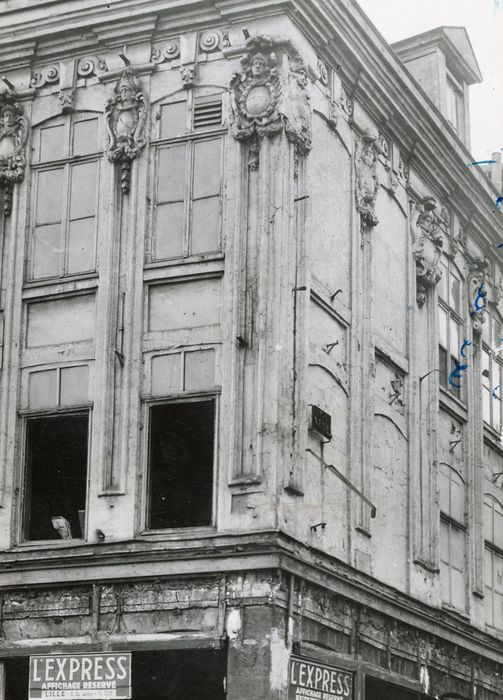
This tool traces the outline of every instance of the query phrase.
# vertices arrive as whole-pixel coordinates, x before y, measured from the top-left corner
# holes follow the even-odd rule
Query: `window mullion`
[[[71,198],[70,194],[71,190],[71,178],[72,174],[71,163],[66,163],[64,170],[64,180],[62,202],[62,214],[60,240],[60,244],[61,248],[60,253],[60,275],[66,275],[68,264],[68,247],[69,225]]]
[[[185,194],[185,202],[184,221],[185,225],[184,238],[184,256],[190,256],[192,218],[192,207],[194,168],[194,141],[187,142],[186,151],[186,161]]]

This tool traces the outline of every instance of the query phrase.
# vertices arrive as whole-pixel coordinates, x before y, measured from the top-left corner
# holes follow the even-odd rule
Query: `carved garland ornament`
[[[24,151],[29,131],[29,123],[22,106],[15,101],[15,94],[10,90],[0,95],[0,184],[4,191],[3,206],[5,216],[9,216],[12,208],[12,198],[13,184],[23,181],[26,165],[26,159]]]
[[[416,296],[418,305],[422,307],[426,301],[428,289],[433,287],[440,281],[442,274],[439,263],[443,248],[443,238],[439,228],[439,222],[435,211],[436,203],[434,197],[426,197],[416,209],[419,213],[414,226],[414,239],[412,251],[415,260],[417,289]]]
[[[373,227],[378,224],[378,219],[375,212],[375,203],[379,189],[379,181],[376,173],[377,163],[377,158],[380,148],[377,138],[368,132],[365,132],[357,149],[356,154],[356,200],[357,208],[360,214],[362,227]]]
[[[246,53],[241,62],[243,70],[234,74],[230,83],[232,115],[232,131],[235,138],[242,141],[252,141],[280,133],[284,129],[289,140],[296,145],[299,152],[304,155],[308,153],[311,147],[311,112],[307,90],[309,79],[307,68],[296,50],[287,39],[260,36],[249,38],[246,43]]]
[[[128,194],[130,186],[130,173],[131,161],[138,157],[145,144],[144,131],[147,114],[147,100],[140,81],[130,67],[123,72],[114,89],[115,96],[109,99],[105,108],[105,117],[110,141],[108,151],[108,157],[111,162],[121,164],[121,191]]]

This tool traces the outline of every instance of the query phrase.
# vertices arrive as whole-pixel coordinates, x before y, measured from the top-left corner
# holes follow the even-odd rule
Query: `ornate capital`
[[[5,216],[10,216],[12,205],[12,192],[14,183],[18,183],[23,180],[26,166],[25,147],[29,131],[29,121],[25,115],[22,105],[18,103],[14,92],[10,90],[0,94],[0,184],[4,191],[4,202],[3,206]]]
[[[414,230],[414,240],[412,250],[416,266],[417,302],[420,307],[425,303],[428,289],[433,288],[441,278],[442,274],[439,263],[443,248],[443,237],[439,229],[439,219],[435,212],[436,202],[433,197],[425,197],[420,204],[415,206],[412,213]]]
[[[299,54],[288,39],[259,36],[248,38],[246,45],[246,53],[241,61],[242,71],[234,74],[230,82],[232,115],[232,133],[237,140],[245,140],[278,134],[284,130],[289,140],[297,146],[299,152],[304,155],[308,153],[311,147],[311,110],[307,88],[310,80],[308,70]]]
[[[378,224],[378,219],[375,213],[375,203],[380,184],[376,173],[377,163],[377,159],[380,149],[377,138],[366,131],[357,147],[355,155],[356,161],[356,205],[361,217],[362,228],[366,226],[373,227]]]
[[[148,107],[147,97],[143,91],[141,83],[132,69],[128,68],[124,71],[114,87],[115,96],[109,99],[105,108],[105,115],[109,138],[108,159],[114,163],[121,163],[121,188],[124,193],[129,192],[130,182],[130,163],[139,155],[145,144],[144,133]]]

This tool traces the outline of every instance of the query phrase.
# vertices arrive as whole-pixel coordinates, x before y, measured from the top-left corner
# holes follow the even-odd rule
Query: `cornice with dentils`
[[[132,42],[145,39],[144,21],[149,17],[154,35],[156,25],[177,31],[220,22],[233,23],[285,12],[316,48],[320,57],[335,69],[355,99],[361,103],[378,125],[392,137],[406,157],[410,155],[412,167],[444,204],[452,207],[462,219],[470,220],[472,232],[484,248],[491,250],[503,234],[503,215],[496,211],[494,189],[479,169],[466,167],[474,159],[400,61],[392,49],[354,0],[184,0],[55,0],[33,3],[26,0],[7,0],[0,8],[0,73],[6,52],[15,52],[17,46],[28,46],[30,41],[44,46],[43,52],[49,61],[50,49],[47,45],[53,38],[58,45],[62,36],[67,36],[70,52],[73,37],[82,36],[82,31],[93,31],[98,46],[109,49],[114,24],[120,23]]]

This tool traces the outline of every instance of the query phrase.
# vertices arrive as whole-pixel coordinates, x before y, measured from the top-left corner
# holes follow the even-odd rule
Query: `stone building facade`
[[[464,29],[442,28],[389,47],[353,0],[195,0],[17,1],[0,6],[1,363],[0,425],[0,699],[27,698],[30,655],[131,651],[133,699],[255,700],[310,697],[364,700],[435,698],[497,699],[503,691],[503,518],[501,250],[502,223],[495,190],[469,154],[468,87],[481,76]]]

